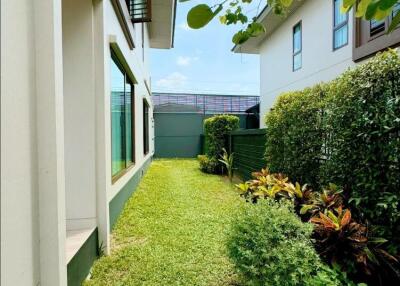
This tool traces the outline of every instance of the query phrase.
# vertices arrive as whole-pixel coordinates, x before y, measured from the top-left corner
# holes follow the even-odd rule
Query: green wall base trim
[[[99,254],[98,251],[98,229],[96,228],[78,251],[74,257],[70,261],[67,266],[67,274],[68,286],[80,286],[87,277],[94,262],[97,258]]]
[[[109,203],[109,211],[110,231],[112,230],[120,214],[121,213],[126,202],[131,196],[136,189],[142,177],[149,167],[152,160],[151,156],[138,170],[129,181]]]

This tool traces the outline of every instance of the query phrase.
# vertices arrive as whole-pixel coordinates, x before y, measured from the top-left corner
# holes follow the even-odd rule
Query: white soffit
[[[175,26],[176,0],[151,0],[152,10],[152,20],[149,24],[150,29],[150,48],[168,49],[173,47],[174,32]]]

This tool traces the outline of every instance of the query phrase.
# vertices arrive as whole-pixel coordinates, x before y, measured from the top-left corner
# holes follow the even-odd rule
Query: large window
[[[134,162],[134,87],[132,82],[127,75],[122,66],[114,54],[112,52],[111,71],[111,136],[112,140],[111,144],[112,148],[112,176],[114,180],[118,179]]]
[[[144,98],[143,103],[143,139],[144,153],[145,155],[148,154],[149,150],[149,106],[146,100]]]
[[[333,49],[335,50],[340,48],[348,44],[348,13],[344,13],[340,12],[343,1],[344,0],[333,0],[334,9],[334,13],[333,18],[334,16],[333,25]]]
[[[300,22],[293,27],[293,71],[295,71],[301,68],[302,66],[302,27],[301,22]]]

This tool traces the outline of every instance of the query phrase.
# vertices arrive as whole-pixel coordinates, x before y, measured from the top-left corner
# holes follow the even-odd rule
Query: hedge
[[[280,96],[273,108],[266,116],[267,133],[266,154],[268,166],[272,172],[281,172],[302,183],[309,183],[317,188],[330,182],[343,186],[354,208],[359,211],[360,216],[368,220],[382,230],[382,234],[389,238],[400,234],[400,189],[400,59],[396,51],[391,50],[377,55],[366,63],[346,72],[330,83],[299,91],[284,94]]]
[[[204,125],[205,143],[207,147],[205,156],[206,155],[211,162],[216,161],[220,165],[219,161],[222,150],[225,146],[225,138],[230,132],[239,128],[239,117],[231,115],[221,114],[223,115],[216,115],[205,120]],[[215,172],[218,171],[216,167]]]

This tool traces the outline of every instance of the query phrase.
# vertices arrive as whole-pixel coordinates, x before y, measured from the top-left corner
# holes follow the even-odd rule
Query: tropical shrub
[[[234,153],[229,154],[226,150],[227,149],[223,148],[223,154],[219,156],[222,158],[218,160],[224,165],[225,170],[226,169],[229,180],[232,182],[233,176],[233,172],[234,168],[233,165]]]
[[[346,271],[357,281],[363,282],[367,281],[373,285],[378,285],[384,281],[400,281],[400,270],[399,258],[390,254],[382,246],[388,244],[386,239],[375,237],[376,232],[365,224],[358,222],[353,218],[346,199],[342,194],[342,190],[338,186],[331,184],[320,192],[311,190],[305,184],[302,188],[299,183],[294,184],[286,177],[281,174],[272,174],[267,169],[263,169],[259,172],[252,173],[255,179],[236,185],[247,201],[257,203],[265,201],[264,199],[290,203],[294,211],[302,220],[311,222],[314,226],[312,236],[316,250],[326,262],[342,271]],[[320,272],[315,279],[309,280],[317,284],[316,279],[322,283],[326,277],[326,273]]]
[[[232,231],[228,245],[229,254],[237,269],[242,276],[244,285],[303,285],[319,272],[323,270],[323,264],[313,247],[310,238],[313,228],[311,224],[302,222],[293,212],[292,206],[285,201],[277,202],[267,199],[255,204],[246,204],[233,222]],[[330,283],[329,285],[341,285],[339,282],[325,277]]]
[[[324,132],[322,128],[322,120],[324,112],[326,86],[322,85],[317,86],[300,91],[291,92],[280,95],[272,110],[266,115],[266,159],[270,170],[275,173],[280,173],[289,174],[294,181],[300,181],[304,183],[310,184],[315,187],[319,184],[319,178],[324,138]]]
[[[332,263],[337,263],[348,272],[354,274],[356,278],[366,279],[373,285],[378,285],[385,281],[399,281],[400,277],[398,270],[400,265],[397,259],[379,246],[387,241],[381,238],[372,237],[370,231],[367,226],[353,220],[351,214],[351,210],[339,208],[333,211],[327,210],[325,214],[321,212],[310,220],[315,226],[313,237],[316,241],[315,245],[317,250],[324,259]]]
[[[274,174],[270,173],[268,169],[263,169],[259,172],[251,173],[254,179],[240,184],[235,185],[241,194],[246,200],[254,202],[261,198],[279,199],[280,198],[290,198],[294,199],[296,197],[302,198],[303,194],[304,188],[305,187],[301,188],[300,184],[296,183],[295,185],[290,182],[288,177],[286,177],[282,174]]]
[[[208,156],[204,155],[198,155],[198,159],[201,171],[202,171],[205,173],[213,174],[217,172],[218,165],[218,161],[217,160],[213,158],[209,158]]]

